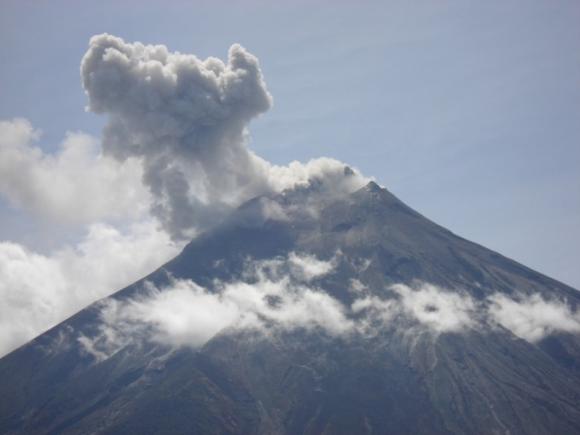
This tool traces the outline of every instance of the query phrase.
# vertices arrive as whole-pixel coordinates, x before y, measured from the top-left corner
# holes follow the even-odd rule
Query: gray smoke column
[[[266,189],[268,164],[247,149],[245,128],[250,120],[271,107],[273,99],[268,92],[256,58],[239,45],[233,45],[229,50],[227,63],[211,57],[203,61],[194,56],[170,52],[162,45],[148,46],[139,43],[129,44],[117,37],[105,34],[93,37],[81,66],[82,83],[89,98],[89,110],[110,115],[103,139],[103,151],[122,161],[133,156],[142,157],[145,171],[144,180],[155,198],[154,213],[175,238],[185,236],[192,226],[192,215],[196,216],[196,223],[201,226],[219,209],[236,202],[245,191],[256,193]]]
[[[247,124],[272,106],[272,98],[267,89],[256,57],[237,44],[230,47],[226,64],[213,56],[202,61],[193,55],[169,52],[165,46],[128,43],[117,37],[103,34],[93,37],[81,65],[82,82],[89,99],[89,111],[109,115],[103,138],[103,153],[122,161],[134,156],[141,159],[144,167],[143,181],[153,196],[152,212],[174,239],[187,238],[212,223],[227,210],[257,195],[305,184],[314,179],[326,182],[334,190],[352,190],[365,182],[358,173],[345,169],[345,165],[335,160],[326,158],[313,160],[305,164],[294,162],[287,166],[274,166],[254,154],[247,146]]]

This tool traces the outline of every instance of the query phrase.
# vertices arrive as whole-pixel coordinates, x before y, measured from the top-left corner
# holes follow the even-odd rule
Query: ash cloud
[[[257,195],[292,187],[320,174],[340,174],[344,179],[344,165],[332,159],[324,159],[305,165],[295,162],[286,167],[273,166],[249,150],[247,127],[251,120],[268,110],[272,104],[272,98],[268,91],[256,57],[237,44],[230,46],[226,63],[213,57],[202,60],[193,55],[170,52],[164,45],[144,45],[138,42],[129,44],[117,37],[105,34],[93,37],[81,65],[82,82],[89,99],[88,110],[109,116],[103,139],[103,151],[121,162],[131,157],[142,158],[144,170],[143,181],[155,199],[151,211],[174,238],[187,238],[214,222],[229,209]]]
[[[193,215],[201,226],[212,219],[212,207],[218,210],[232,201],[232,195],[240,195],[245,188],[255,193],[264,190],[264,180],[259,174],[265,170],[265,162],[249,152],[246,146],[246,126],[250,120],[270,108],[272,100],[267,90],[256,58],[237,44],[229,49],[227,64],[216,58],[201,60],[192,55],[170,53],[163,45],[149,46],[138,43],[130,44],[117,37],[105,34],[93,37],[81,65],[82,82],[89,99],[89,108],[92,112],[109,114],[103,138],[103,152],[122,161],[133,156],[142,157],[144,166],[144,181],[155,198],[154,213],[165,225],[171,234],[178,237],[189,237]]]

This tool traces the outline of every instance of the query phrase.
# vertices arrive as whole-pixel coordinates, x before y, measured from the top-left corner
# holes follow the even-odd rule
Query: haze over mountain
[[[238,44],[231,47],[227,62],[168,52],[165,47],[130,44],[107,34],[92,38],[80,70],[91,110],[108,116],[100,155],[92,160],[71,144],[56,161],[35,150],[16,133],[32,134],[20,120],[6,126],[13,133],[1,149],[6,168],[4,190],[14,201],[58,215],[87,199],[75,193],[78,171],[64,171],[60,182],[72,188],[62,198],[44,190],[47,168],[68,168],[80,159],[88,169],[80,184],[104,195],[116,189],[117,213],[130,216],[132,203],[150,218],[149,236],[157,231],[185,246],[177,256],[147,276],[109,296],[115,288],[94,291],[88,276],[75,282],[81,295],[63,313],[72,314],[85,301],[87,307],[0,359],[0,433],[78,434],[82,433],[383,434],[580,434],[580,292],[456,235],[413,210],[388,191],[345,164],[328,158],[281,167],[263,160],[247,148],[247,124],[272,104],[256,59]],[[124,256],[139,256],[146,266],[160,244],[134,245]],[[103,199],[87,215],[108,216],[110,203]],[[39,292],[58,274],[46,273],[47,280],[33,281]],[[125,183],[100,183],[125,174]],[[91,250],[87,250],[85,269],[91,270]],[[11,279],[9,290],[16,294],[18,279]],[[35,174],[24,183],[20,173]],[[19,278],[23,272],[6,275]]]

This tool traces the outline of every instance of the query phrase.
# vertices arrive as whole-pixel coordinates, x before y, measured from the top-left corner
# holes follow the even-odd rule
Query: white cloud
[[[157,229],[153,221],[132,224],[125,234],[106,224],[92,224],[85,239],[75,246],[63,248],[49,255],[43,255],[33,252],[18,244],[9,242],[0,242],[0,337],[0,356],[33,338],[96,300],[110,294],[147,274],[177,253],[178,247],[170,241],[167,235]]]
[[[416,290],[404,285],[400,284],[393,286],[392,289],[400,295],[403,310],[419,322],[438,332],[457,332],[474,325],[472,318],[475,311],[475,305],[472,299],[468,295],[444,290],[436,286],[424,283]]]
[[[367,295],[362,297],[355,299],[351,305],[351,309],[354,314],[359,314],[358,318],[357,327],[358,331],[368,335],[373,335],[382,330],[389,327],[392,323],[395,316],[401,312],[401,308],[395,299],[389,299],[383,298],[373,295]]]
[[[142,295],[130,300],[107,300],[102,307],[100,333],[93,337],[78,337],[85,350],[99,360],[108,357],[129,343],[151,340],[173,347],[185,346],[200,347],[217,334],[237,330],[250,330],[268,334],[276,331],[300,328],[321,330],[333,336],[340,336],[355,340],[387,330],[413,334],[426,331],[434,334],[463,333],[473,330],[487,331],[487,319],[495,320],[528,341],[534,342],[555,331],[580,332],[580,317],[561,302],[547,301],[536,295],[516,301],[498,293],[479,303],[463,291],[444,289],[428,283],[418,283],[412,287],[399,283],[379,292],[354,279],[349,283],[355,300],[347,307],[328,292],[314,285],[314,279],[335,273],[341,254],[337,253],[332,259],[325,260],[309,255],[292,252],[285,257],[259,261],[248,260],[241,279],[230,282],[215,281],[211,289],[203,288],[191,281],[174,280],[169,287],[161,289],[148,285]]]
[[[176,347],[183,346],[200,347],[220,332],[247,329],[269,334],[274,331],[300,328],[322,330],[331,335],[349,337],[356,340],[356,334],[373,335],[385,329],[400,329],[402,324],[394,319],[404,317],[422,329],[438,333],[460,333],[477,325],[470,317],[475,303],[467,296],[454,293],[426,284],[414,289],[404,285],[393,286],[391,296],[379,297],[360,290],[360,295],[349,308],[328,293],[312,284],[312,278],[334,273],[336,258],[326,261],[292,252],[287,257],[248,263],[242,280],[231,282],[214,282],[212,289],[203,288],[190,281],[176,280],[167,288],[158,289],[149,284],[142,295],[128,301],[109,300],[104,303],[101,314],[102,321],[101,332],[94,337],[79,337],[86,351],[99,359],[110,356],[132,340],[145,339]]]
[[[477,326],[473,318],[476,306],[472,298],[465,294],[449,291],[427,283],[423,283],[416,289],[403,284],[399,284],[389,287],[398,297],[394,298],[380,298],[375,295],[367,295],[355,300],[351,307],[354,313],[363,313],[367,316],[363,323],[364,329],[368,329],[370,324],[374,329],[377,322],[385,324],[391,323],[396,316],[402,315],[430,330],[438,333],[451,332],[459,332]],[[357,285],[357,293],[365,290]]]
[[[574,312],[563,301],[555,300],[546,300],[540,294],[524,295],[518,295],[516,300],[498,293],[490,297],[491,304],[489,308],[490,317],[498,323],[511,331],[516,335],[530,342],[537,342],[549,335],[559,332],[580,333],[580,313]]]
[[[334,269],[336,260],[336,257],[328,261],[320,260],[314,256],[305,254],[299,255],[293,252],[289,255],[288,260],[295,274],[301,277],[305,281],[309,281],[326,275]]]
[[[338,301],[323,291],[306,285],[311,276],[303,270],[293,275],[281,275],[282,260],[277,260],[253,263],[249,272],[253,282],[215,282],[215,289],[209,290],[187,280],[174,280],[170,288],[158,289],[150,284],[146,287],[144,295],[128,301],[106,300],[102,308],[100,332],[97,336],[89,338],[83,335],[78,338],[85,350],[99,360],[111,355],[133,339],[143,337],[166,345],[200,347],[221,331],[229,329],[248,329],[267,332],[268,328],[290,330],[297,328],[313,329],[319,328],[333,335],[343,334],[352,330],[353,324],[346,316],[345,307]],[[293,269],[304,267],[309,269],[312,258],[301,257],[292,253]]]
[[[354,293],[361,293],[366,290],[367,287],[359,280],[357,279],[352,279],[350,280],[349,291],[350,291]]]
[[[91,37],[89,48],[82,61],[81,70],[83,85],[89,98],[89,109],[96,113],[108,113],[108,123],[104,132],[103,147],[105,154],[123,161],[132,156],[143,159],[145,170],[144,181],[156,201],[151,211],[162,221],[168,232],[176,237],[189,237],[197,227],[208,226],[223,209],[268,190],[265,183],[268,164],[248,150],[246,127],[250,120],[269,109],[273,101],[267,90],[256,58],[237,43],[230,48],[226,64],[215,57],[201,60],[193,55],[169,52],[165,46],[128,43],[117,37],[105,34]]]
[[[0,194],[10,201],[13,205],[60,222],[89,223],[103,219],[135,217],[141,216],[149,206],[149,195],[140,180],[142,175],[140,164],[134,159],[121,163],[99,154],[97,139],[82,133],[68,133],[55,154],[47,154],[33,144],[41,135],[27,120],[20,119],[0,121]]]
[[[292,253],[287,258],[253,263],[245,276],[246,281],[216,282],[211,290],[199,286],[192,281],[176,280],[167,288],[158,289],[149,284],[143,295],[128,301],[107,300],[102,307],[100,333],[93,337],[80,336],[79,340],[85,351],[99,360],[110,356],[127,344],[144,339],[175,347],[184,346],[199,347],[219,333],[236,330],[252,330],[267,334],[279,330],[292,330],[298,328],[322,330],[333,336],[347,336],[356,340],[355,334],[375,334],[385,328],[399,328],[400,324],[394,321],[397,316],[403,316],[427,330],[437,333],[461,332],[475,325],[469,317],[474,303],[467,297],[457,295],[428,284],[414,290],[401,284],[392,288],[400,297],[385,299],[370,295],[356,299],[349,309],[326,292],[311,285],[309,274],[291,272],[298,264],[307,267],[312,260]]]

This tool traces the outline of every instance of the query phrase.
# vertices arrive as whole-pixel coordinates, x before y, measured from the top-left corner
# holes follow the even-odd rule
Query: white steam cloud
[[[476,306],[472,298],[466,294],[462,294],[444,290],[431,284],[423,283],[417,288],[412,288],[406,285],[398,284],[390,287],[396,298],[381,298],[375,295],[367,295],[355,300],[351,307],[353,312],[364,314],[363,320],[366,325],[364,329],[374,328],[377,324],[386,326],[393,322],[396,317],[402,315],[416,323],[417,325],[438,333],[459,332],[476,326],[476,322],[473,320]],[[365,292],[360,282],[354,281],[352,289],[358,293]]]

